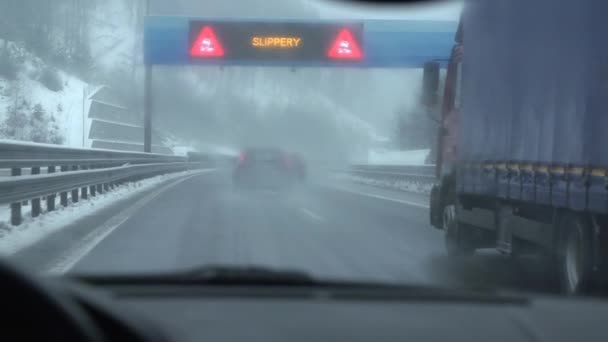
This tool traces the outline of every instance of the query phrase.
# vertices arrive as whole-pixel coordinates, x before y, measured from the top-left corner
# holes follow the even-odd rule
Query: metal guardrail
[[[23,201],[56,193],[66,192],[76,188],[80,188],[92,184],[109,184],[134,177],[140,178],[165,173],[187,170],[192,166],[191,163],[169,163],[136,165],[89,170],[44,174],[45,175],[39,175],[16,177],[8,177],[0,178],[0,204],[8,204]]]
[[[417,181],[427,182],[431,183],[435,181],[435,165],[384,165],[362,164],[355,164],[350,166],[349,172],[352,174],[358,174],[368,176],[372,178],[387,179],[391,179],[395,180],[397,179]]]
[[[359,175],[373,179],[394,180],[408,180],[429,183],[433,183],[435,180],[435,165],[386,165],[364,164],[351,164],[348,168],[332,169],[333,172]]]
[[[92,149],[70,148],[66,147],[42,144],[13,142],[0,142],[0,168],[11,168],[34,167],[53,165],[55,166],[74,165],[84,166],[97,165],[114,166],[126,163],[136,164],[140,163],[161,162],[183,162],[187,161],[187,157],[174,156],[158,154],[149,154],[137,152],[128,152],[97,149]]]
[[[31,202],[32,217],[42,214],[41,199],[45,198],[48,211],[55,210],[55,199],[59,193],[61,206],[67,206],[70,198],[74,203],[110,189],[123,182],[141,179],[161,174],[198,168],[211,164],[201,160],[192,160],[187,157],[157,154],[91,149],[70,148],[52,145],[6,141],[1,141],[0,146],[0,169],[10,169],[10,176],[0,176],[0,205],[11,204],[11,223],[18,226],[22,221],[22,203]],[[22,175],[24,168],[28,168],[29,175]]]
[[[435,171],[435,165],[385,165],[363,164],[352,164],[348,168],[334,169],[330,170],[335,173],[353,175],[359,176],[365,179],[369,179],[375,181],[389,181],[389,184],[393,184],[393,187],[396,182],[405,181],[415,183],[426,187],[431,185],[436,182]]]

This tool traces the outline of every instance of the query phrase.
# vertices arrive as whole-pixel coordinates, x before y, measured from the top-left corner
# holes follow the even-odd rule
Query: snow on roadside
[[[33,103],[41,103],[42,107],[55,117],[62,133],[65,138],[64,145],[75,147],[82,147],[84,111],[85,92],[88,86],[88,84],[76,77],[68,74],[62,71],[59,71],[64,83],[63,91],[55,92],[50,91],[39,83],[35,83],[29,79],[29,84],[30,98]],[[57,110],[61,106],[61,111]]]
[[[234,156],[238,155],[238,150],[231,146],[208,143],[194,141],[188,142],[171,135],[172,134],[167,134],[163,142],[163,144],[171,149],[174,155],[181,156],[187,156],[188,152],[196,152],[219,155],[223,155]]]
[[[342,173],[337,173],[332,175],[335,180],[346,181],[378,187],[401,191],[429,194],[432,186],[430,183],[411,180],[398,180],[376,179],[361,176]]]
[[[112,191],[75,203],[63,208],[59,206],[57,210],[52,212],[46,212],[36,218],[32,218],[30,213],[24,210],[24,222],[18,226],[10,225],[10,209],[0,210],[0,255],[11,255],[22,249],[32,245],[77,220],[90,215],[120,200],[128,198],[159,185],[169,180],[196,173],[201,171],[185,171],[162,175],[122,185]]]
[[[427,157],[430,151],[429,149],[422,149],[418,150],[403,151],[397,150],[370,150],[368,156],[368,163],[372,164],[395,165],[424,165]]]

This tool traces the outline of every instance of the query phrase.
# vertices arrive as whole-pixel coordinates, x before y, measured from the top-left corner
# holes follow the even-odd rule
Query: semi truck
[[[452,257],[470,255],[481,248],[496,248],[499,252],[516,257],[532,253],[545,257],[547,270],[565,294],[579,294],[606,288],[608,243],[608,45],[604,42],[608,34],[608,0],[508,0],[488,1],[478,0],[465,2],[447,69],[441,110],[436,167],[437,179],[430,196],[430,222],[433,227],[443,230],[447,252]],[[426,81],[425,98],[433,97],[435,81]],[[425,80],[438,76],[431,68],[425,68]]]

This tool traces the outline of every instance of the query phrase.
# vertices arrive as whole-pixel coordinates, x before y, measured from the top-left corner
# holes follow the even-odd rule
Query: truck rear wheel
[[[573,213],[565,213],[560,220],[560,239],[558,247],[559,273],[560,284],[562,292],[569,295],[583,294],[591,291],[592,281],[592,261],[591,228],[589,223],[580,215]]]
[[[448,256],[463,256],[472,255],[475,249],[467,239],[461,223],[458,222],[456,216],[456,208],[454,204],[449,204],[444,207],[442,221],[443,225],[443,229],[445,232],[445,244]]]

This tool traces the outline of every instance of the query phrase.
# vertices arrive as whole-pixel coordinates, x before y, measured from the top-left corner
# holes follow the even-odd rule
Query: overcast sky
[[[457,0],[451,1],[435,1],[430,4],[393,6],[389,8],[378,6],[373,7],[369,6],[364,7],[355,5],[348,1],[338,0],[307,0],[321,11],[322,18],[354,18],[377,19],[393,19],[416,20],[458,20],[462,5],[462,1]]]

